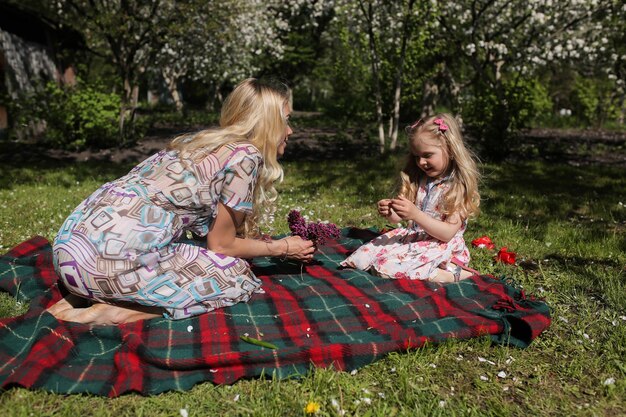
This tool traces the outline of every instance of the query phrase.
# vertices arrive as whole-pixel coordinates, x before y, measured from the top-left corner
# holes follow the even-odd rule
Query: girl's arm
[[[444,242],[449,242],[462,226],[462,221],[460,215],[456,214],[452,214],[444,221],[437,220],[417,208],[413,202],[403,197],[398,197],[391,200],[390,207],[396,212],[398,216],[404,220],[413,221],[423,228],[426,233],[435,238]]]
[[[391,224],[397,224],[403,220],[393,210],[390,205],[392,201],[391,199],[383,199],[378,202],[377,205],[379,215],[386,218]]]
[[[315,248],[310,240],[305,240],[298,236],[291,236],[278,240],[265,241],[253,239],[240,238],[236,236],[237,225],[243,222],[245,214],[234,210],[220,202],[218,208],[218,213],[207,236],[207,246],[209,250],[229,256],[240,258],[250,258],[260,256],[284,256],[295,260],[304,261],[308,261],[312,259]]]

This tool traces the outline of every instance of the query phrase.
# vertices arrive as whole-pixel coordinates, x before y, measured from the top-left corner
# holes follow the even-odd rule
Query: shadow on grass
[[[482,210],[501,219],[508,219],[515,222],[522,222],[534,228],[542,229],[556,220],[583,224],[591,232],[607,231],[616,228],[622,231],[626,228],[626,207],[620,204],[626,194],[626,180],[625,169],[620,167],[597,166],[575,167],[537,162],[512,165],[487,166],[485,177]]]

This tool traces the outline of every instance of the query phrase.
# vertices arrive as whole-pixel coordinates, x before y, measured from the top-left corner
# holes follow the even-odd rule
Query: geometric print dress
[[[128,303],[162,307],[167,318],[181,319],[249,300],[253,293],[261,291],[261,281],[256,278],[245,260],[216,253],[201,247],[179,242],[189,230],[200,236],[206,236],[217,213],[219,201],[237,212],[251,213],[254,189],[263,161],[260,152],[250,144],[226,144],[211,153],[200,148],[181,160],[177,151],[162,151],[141,162],[126,175],[101,187],[79,205],[65,221],[53,243],[53,258],[56,272],[69,292],[90,300],[121,305]]]
[[[450,261],[455,257],[461,264],[468,265],[470,258],[470,254],[463,237],[467,223],[465,219],[460,229],[449,242],[443,242],[427,234],[420,226],[413,222],[407,227],[400,227],[392,230],[361,246],[341,263],[342,266],[368,271],[383,278],[421,280],[431,280],[437,276],[438,268],[446,269]],[[446,216],[442,212],[443,197],[451,185],[450,176],[439,179],[424,178],[420,181],[416,202],[416,206],[435,219],[445,221]]]

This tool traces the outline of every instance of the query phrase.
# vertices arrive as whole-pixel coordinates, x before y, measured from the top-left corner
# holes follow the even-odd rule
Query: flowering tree
[[[494,139],[493,143],[488,144],[491,150],[500,149],[506,151],[506,147],[500,146],[511,128],[516,128],[517,109],[510,107],[519,95],[520,82],[546,64],[554,62],[576,62],[579,66],[589,62],[595,66],[600,57],[613,62],[605,67],[611,72],[620,59],[619,55],[608,51],[608,40],[612,35],[615,26],[611,24],[615,19],[624,21],[624,7],[619,0],[577,0],[565,2],[553,0],[530,0],[523,2],[513,2],[509,0],[462,0],[457,2],[433,1],[438,11],[438,32],[450,47],[442,49],[441,61],[449,75],[448,81],[457,87],[450,90],[459,92],[465,87],[467,103],[459,102],[465,113],[474,112],[473,122],[478,128],[478,133]],[[484,99],[490,94],[494,99]],[[616,84],[623,86],[623,79]]]
[[[234,0],[221,0],[209,2],[201,0],[191,0],[171,6],[168,12],[170,17],[163,36],[163,41],[156,53],[154,69],[160,71],[179,111],[182,110],[183,104],[177,89],[179,81],[184,78],[209,82],[218,88],[224,81],[236,81],[260,69],[260,57],[280,58],[283,51],[282,44],[278,38],[278,29],[284,26],[284,21],[273,13],[273,3],[259,0],[248,1]]]
[[[412,55],[419,62],[419,56],[423,54],[422,40],[430,31],[432,23],[426,1],[410,0],[397,1],[379,0],[355,0],[343,2],[337,9],[343,23],[350,28],[353,36],[366,36],[367,42],[376,117],[378,127],[379,147],[382,154],[389,140],[389,149],[395,149],[398,137],[402,92],[405,76],[407,56]],[[386,135],[384,126],[386,117],[389,117],[389,128]]]

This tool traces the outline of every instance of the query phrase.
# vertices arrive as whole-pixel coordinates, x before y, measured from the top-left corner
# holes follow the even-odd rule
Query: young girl
[[[395,229],[382,235],[362,246],[344,261],[341,265],[370,271],[382,277],[429,280],[444,282],[455,282],[473,275],[466,269],[470,255],[463,238],[468,218],[478,213],[479,195],[477,187],[479,175],[473,155],[465,146],[459,126],[454,117],[448,114],[439,114],[417,122],[409,128],[410,151],[407,162],[401,173],[401,190],[396,198],[379,200],[378,213],[393,223],[408,221],[408,226]]]

